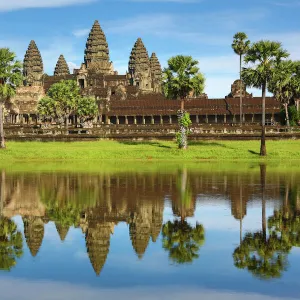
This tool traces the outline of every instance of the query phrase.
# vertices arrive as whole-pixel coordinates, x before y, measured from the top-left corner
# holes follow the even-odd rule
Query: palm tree
[[[260,156],[266,156],[265,131],[265,102],[267,86],[273,75],[273,70],[276,64],[278,64],[283,59],[288,57],[289,55],[287,51],[283,49],[281,43],[267,40],[262,40],[253,44],[247,52],[244,58],[244,63],[251,63],[252,65],[247,68],[243,68],[242,75],[242,79],[247,86],[258,88],[262,90],[262,128],[261,143]]]
[[[178,113],[178,118],[180,127],[180,131],[179,148],[183,149],[187,148],[187,130],[190,123],[189,117],[186,113],[184,109],[184,105],[185,101],[192,92],[194,96],[199,96],[203,92],[205,85],[204,86],[205,80],[204,75],[200,73],[198,65],[198,61],[189,56],[178,55],[178,56],[173,57],[168,60],[168,67],[164,69],[163,76],[164,76],[163,83],[163,87],[164,93],[167,98],[176,99],[174,100],[180,99],[181,103],[181,107]]]
[[[300,62],[298,61],[296,62],[289,60],[285,61],[281,61],[275,66],[274,71],[272,78],[269,83],[268,87],[269,91],[273,93],[275,98],[280,102],[281,102],[285,110],[286,118],[286,123],[289,128],[290,125],[288,107],[292,100],[296,100],[300,95]]]
[[[242,91],[243,85],[242,78],[241,80],[242,66],[242,58],[244,54],[246,54],[249,49],[250,45],[250,41],[248,40],[248,36],[243,32],[239,32],[235,34],[233,38],[232,48],[237,55],[239,55],[240,59],[240,123],[242,126],[243,120],[242,116],[243,114],[242,110],[243,102],[242,104],[243,98]]]
[[[14,52],[12,52],[7,48],[0,48],[0,148],[5,148],[5,144],[3,124],[4,120],[3,119],[3,112],[4,102],[11,97],[15,95],[16,89],[22,82],[22,75],[21,68],[22,66],[20,62],[16,60],[16,56]]]

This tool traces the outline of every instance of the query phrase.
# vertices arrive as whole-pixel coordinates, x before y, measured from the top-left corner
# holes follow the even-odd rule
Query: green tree
[[[187,115],[184,108],[184,104],[188,97],[193,93],[194,96],[198,96],[203,92],[205,85],[205,80],[204,75],[200,73],[198,65],[198,61],[189,56],[178,55],[178,56],[173,57],[168,60],[168,67],[164,69],[163,74],[163,90],[166,97],[169,98],[181,101],[181,108],[178,112],[179,125],[180,127],[179,138],[177,138],[179,149],[187,149],[187,141],[188,127],[190,124],[189,115]]]
[[[55,104],[56,106],[55,100],[54,100],[48,96],[45,96],[39,101],[38,106],[37,108],[40,116],[42,117],[43,121],[49,121],[56,117],[56,109]]]
[[[52,116],[57,122],[61,124],[65,122],[66,128],[68,128],[68,120],[70,115],[76,113],[76,106],[78,99],[80,96],[80,89],[77,84],[75,80],[61,80],[61,81],[52,85],[48,91],[46,100],[44,97],[39,103],[38,108],[39,113],[43,116]]]
[[[288,107],[292,102],[293,100],[297,99],[300,95],[300,61],[295,62],[290,60],[285,61],[280,61],[275,67],[273,71],[273,75],[268,85],[269,91],[273,93],[275,98],[280,102],[281,102],[283,106],[285,111],[286,124],[289,128],[290,124],[289,116]]]
[[[281,43],[267,40],[262,40],[253,44],[249,49],[246,54],[243,62],[253,64],[246,68],[243,68],[242,75],[242,79],[247,86],[258,88],[262,90],[262,126],[261,143],[260,156],[266,156],[265,129],[265,103],[266,93],[267,87],[272,78],[275,65],[285,58],[287,58],[289,55],[287,51],[283,49]]]
[[[243,109],[242,111],[243,103],[243,96],[242,94],[243,84],[241,76],[242,72],[242,58],[244,54],[246,54],[249,49],[250,45],[250,41],[248,40],[248,36],[243,32],[239,32],[234,35],[233,39],[232,48],[237,55],[239,55],[240,61],[240,123],[242,126],[243,120]]]
[[[199,257],[198,253],[200,248],[204,243],[205,237],[204,232],[204,228],[201,224],[197,224],[194,228],[186,221],[175,220],[174,223],[170,221],[163,225],[162,231],[163,243],[163,248],[169,252],[169,258],[174,262],[180,264],[187,263],[191,263],[195,259]]]
[[[17,230],[16,224],[11,220],[7,218],[1,217],[0,218],[0,269],[9,271],[13,267],[16,265],[17,261],[23,254],[23,240],[21,232]]]
[[[98,106],[97,106],[95,98],[87,97],[79,97],[77,100],[77,107],[76,109],[77,115],[79,118],[81,124],[83,125],[87,122],[93,119],[98,113]]]
[[[16,60],[16,56],[14,52],[12,52],[7,48],[0,48],[0,148],[5,148],[5,143],[3,123],[4,123],[3,114],[4,102],[15,95],[17,87],[21,84],[23,79],[21,70],[22,66],[20,62]]]

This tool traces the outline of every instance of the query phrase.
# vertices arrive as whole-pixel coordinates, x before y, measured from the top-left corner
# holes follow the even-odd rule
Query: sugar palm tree
[[[244,62],[251,65],[246,68],[243,68],[242,75],[242,79],[247,86],[258,88],[262,90],[262,126],[261,143],[260,156],[266,156],[265,131],[265,101],[267,88],[268,84],[272,78],[275,65],[279,63],[282,60],[288,57],[289,55],[287,51],[283,49],[281,43],[267,40],[262,40],[253,44],[247,52],[244,58]]]
[[[241,78],[242,68],[242,58],[244,54],[246,54],[249,49],[250,45],[250,41],[248,40],[248,36],[243,32],[239,32],[235,34],[233,38],[232,48],[237,55],[239,55],[240,61],[240,122],[241,126],[243,122],[243,118],[242,117],[243,113],[242,109],[243,105],[242,100],[243,102],[243,97],[242,93],[243,83]]]
[[[168,60],[168,67],[164,69],[163,76],[163,88],[165,96],[169,98],[181,101],[181,107],[178,113],[178,117],[180,128],[180,137],[179,148],[183,149],[187,149],[187,129],[190,124],[188,120],[187,115],[185,111],[184,106],[186,100],[192,92],[194,96],[198,96],[203,92],[205,85],[205,80],[204,75],[200,73],[198,65],[198,61],[189,56],[178,55],[178,56],[173,57]]]
[[[273,93],[275,98],[280,102],[281,102],[284,108],[286,116],[286,124],[289,128],[290,125],[288,109],[289,104],[300,96],[300,62],[298,61],[296,62],[289,60],[285,61],[281,61],[275,66],[272,78],[269,83],[268,87],[269,91]]]
[[[12,52],[7,48],[0,48],[0,148],[5,148],[5,144],[3,124],[4,120],[3,119],[3,112],[4,102],[8,99],[15,95],[16,89],[22,82],[22,75],[21,68],[22,66],[20,62],[16,60],[16,56],[14,52]]]

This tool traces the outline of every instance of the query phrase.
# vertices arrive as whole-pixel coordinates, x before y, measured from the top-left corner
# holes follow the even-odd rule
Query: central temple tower
[[[87,40],[85,52],[84,63],[87,70],[93,73],[108,74],[114,74],[113,67],[112,63],[110,61],[108,44],[104,33],[102,30],[98,21],[95,21]]]

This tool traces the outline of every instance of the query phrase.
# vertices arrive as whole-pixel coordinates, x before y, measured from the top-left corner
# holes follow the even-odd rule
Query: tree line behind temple
[[[300,62],[290,60],[288,51],[283,48],[280,42],[265,40],[251,43],[245,33],[239,32],[233,36],[232,50],[239,56],[240,62],[240,116],[243,115],[243,99],[242,95],[243,85],[260,89],[262,93],[262,126],[260,156],[266,156],[265,127],[266,122],[265,101],[267,91],[271,92],[274,96],[283,106],[287,126],[294,125],[300,118],[299,114],[294,107],[289,109],[300,96]],[[175,136],[179,149],[187,149],[187,139],[191,123],[189,115],[184,104],[191,95],[197,96],[203,93],[205,86],[205,77],[200,71],[198,61],[189,56],[178,55],[169,59],[167,67],[163,71],[162,85],[164,95],[168,98],[181,101],[181,107],[178,113],[179,132]],[[68,125],[67,121],[70,115],[75,114],[79,117],[80,123],[84,126],[98,114],[98,104],[94,98],[81,97],[79,86],[73,81],[64,80],[52,85],[47,94],[38,104],[38,111],[43,121],[55,120],[55,123]],[[0,53],[0,132],[1,148],[5,148],[3,125],[3,110],[5,101],[15,95],[17,87],[21,85],[23,79],[21,63],[16,60],[16,55],[7,48],[1,48]],[[240,117],[241,126],[243,121]]]

